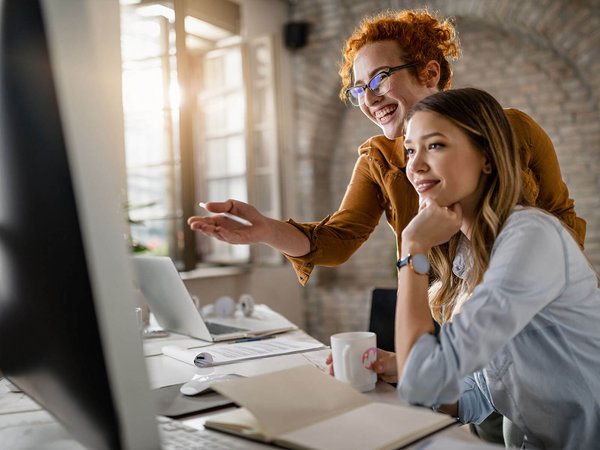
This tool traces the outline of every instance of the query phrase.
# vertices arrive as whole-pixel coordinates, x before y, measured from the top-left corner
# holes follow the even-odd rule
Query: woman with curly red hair
[[[406,177],[402,134],[405,115],[412,105],[431,94],[450,88],[452,73],[449,61],[460,57],[460,45],[454,27],[449,20],[439,18],[424,9],[384,13],[365,19],[348,39],[343,52],[343,64],[340,71],[342,82],[341,97],[361,109],[365,116],[379,126],[384,134],[372,137],[358,148],[359,156],[350,182],[338,211],[319,222],[299,223],[292,220],[285,222],[265,217],[250,205],[234,200],[207,203],[207,208],[214,213],[228,212],[247,218],[254,226],[241,225],[221,215],[206,217],[192,217],[187,221],[192,229],[233,244],[265,243],[279,250],[291,261],[300,283],[305,286],[314,267],[318,265],[333,266],[343,263],[368,239],[383,213],[395,234],[399,249],[402,230],[418,211],[418,196]],[[563,181],[555,151],[549,137],[534,120],[521,111],[508,108],[505,112],[516,135],[523,165],[522,176],[526,196],[531,203],[556,215],[575,232],[579,245],[584,246],[585,222],[576,216],[573,202]]]

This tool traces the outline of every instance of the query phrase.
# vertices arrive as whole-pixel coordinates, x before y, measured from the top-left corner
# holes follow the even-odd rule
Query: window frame
[[[265,35],[249,40],[240,39],[238,43],[226,43],[203,52],[190,51],[186,44],[187,35],[185,28],[184,0],[173,0],[174,20],[167,23],[167,42],[170,33],[174,33],[174,54],[167,50],[166,60],[174,59],[177,80],[181,94],[176,124],[171,118],[171,142],[173,146],[173,186],[175,222],[168,237],[168,253],[181,271],[190,271],[200,267],[219,265],[283,264],[283,256],[267,246],[250,246],[247,258],[240,259],[212,258],[195,241],[204,239],[201,235],[189,229],[186,222],[188,217],[206,213],[196,205],[198,201],[217,201],[225,198],[207,198],[202,194],[207,192],[205,167],[198,155],[206,154],[202,142],[202,136],[196,126],[202,115],[196,108],[196,102],[191,100],[197,98],[199,86],[198,74],[193,59],[204,53],[231,45],[240,47],[242,62],[245,118],[243,136],[246,158],[244,175],[249,204],[255,204],[266,216],[281,218],[283,193],[281,182],[281,141],[277,110],[279,104],[277,96],[279,89],[277,82],[276,38],[272,35]],[[259,99],[270,108],[270,118],[255,115],[259,83],[253,73],[265,74],[266,98]],[[261,68],[252,52],[261,47],[263,59],[268,54],[266,66]],[[259,152],[269,160],[267,167],[258,167]],[[257,136],[262,134],[269,136],[258,143]],[[173,67],[166,69],[171,75]],[[265,209],[259,205],[270,205]],[[129,177],[130,170],[129,165],[127,171]]]

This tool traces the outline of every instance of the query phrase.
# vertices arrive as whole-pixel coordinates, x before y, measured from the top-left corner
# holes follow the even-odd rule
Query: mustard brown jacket
[[[309,253],[301,257],[286,256],[291,262],[301,285],[306,284],[313,269],[316,265],[335,266],[346,261],[369,237],[377,225],[383,212],[396,237],[397,248],[400,248],[401,232],[418,211],[418,196],[405,174],[406,163],[402,137],[391,141],[381,134],[369,139],[358,148],[359,155],[352,177],[338,211],[318,222],[298,223],[290,219],[288,222],[300,229],[309,238],[311,245]],[[586,222],[575,215],[574,202],[569,196],[568,189],[562,178],[556,152],[550,139],[541,127],[528,115],[516,109],[506,109],[505,112],[511,124],[520,150],[523,168],[523,185],[525,196],[537,206],[552,213],[572,229],[579,244],[583,248],[586,229]]]

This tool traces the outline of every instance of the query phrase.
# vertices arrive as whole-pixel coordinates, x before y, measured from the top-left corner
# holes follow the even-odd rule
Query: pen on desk
[[[248,342],[252,342],[266,340],[271,339],[277,337],[273,335],[269,335],[267,336],[253,337],[249,337],[237,339],[230,342],[229,343],[231,344]]]
[[[234,221],[246,226],[253,226],[253,224],[249,221],[245,219],[235,215],[227,212],[219,213],[214,213],[210,212],[213,214],[220,214]],[[199,206],[207,210],[206,205],[204,202],[199,202]]]

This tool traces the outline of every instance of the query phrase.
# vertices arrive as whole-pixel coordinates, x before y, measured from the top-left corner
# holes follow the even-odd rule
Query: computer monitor
[[[120,199],[119,179],[122,172],[123,133],[120,79],[118,0],[0,0],[0,372],[55,416],[75,438],[88,447],[100,449],[151,449],[160,447],[140,337],[136,327],[131,270],[124,237],[125,221]]]

